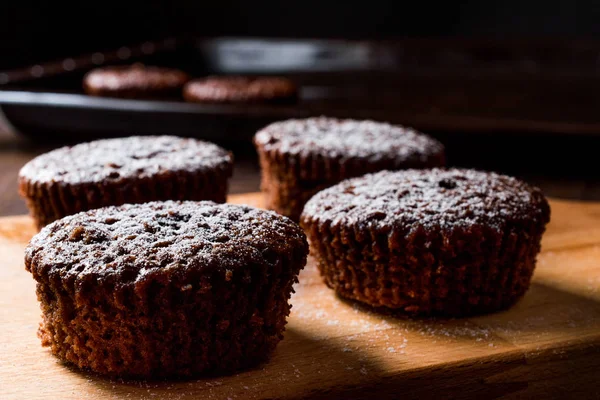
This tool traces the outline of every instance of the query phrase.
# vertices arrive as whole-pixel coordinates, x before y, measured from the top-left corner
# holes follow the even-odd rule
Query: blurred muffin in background
[[[185,85],[183,93],[184,99],[189,102],[206,103],[282,103],[296,101],[298,94],[298,90],[295,84],[291,80],[281,77],[254,77],[232,76],[216,76],[193,80]]]
[[[96,96],[141,99],[148,99],[166,97],[181,96],[181,89],[190,78],[185,72],[176,69],[152,66],[146,66],[139,63],[127,66],[119,66],[105,67],[92,70],[84,76],[83,87],[85,92],[90,95]]]

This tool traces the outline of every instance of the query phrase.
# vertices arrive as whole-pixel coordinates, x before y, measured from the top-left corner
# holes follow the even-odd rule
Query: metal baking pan
[[[374,119],[413,126],[427,132],[439,131],[475,134],[501,132],[512,132],[520,135],[542,133],[600,135],[600,115],[596,112],[600,100],[597,43],[540,42],[439,39],[415,39],[384,42],[304,39],[208,38],[184,38],[148,42],[107,52],[98,52],[9,71],[0,71],[0,111],[17,132],[40,139],[84,140],[93,138],[139,134],[170,134],[224,141],[248,140],[257,129],[275,120],[318,115]],[[105,65],[127,64],[133,62],[176,67],[198,76],[217,74],[272,74],[290,77],[300,85],[300,98],[295,105],[206,105],[186,103],[180,99],[160,100],[134,100],[91,97],[82,93],[81,84],[83,75],[92,68]]]

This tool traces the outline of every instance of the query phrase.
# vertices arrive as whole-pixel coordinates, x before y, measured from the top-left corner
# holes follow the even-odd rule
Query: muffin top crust
[[[193,139],[170,136],[134,136],[130,137],[100,140],[57,149],[41,155],[27,163],[20,171],[20,178],[42,183],[62,182],[72,184],[111,181],[122,179],[151,177],[166,171],[201,171],[213,168],[231,168],[232,156],[228,151],[214,144]]]
[[[287,78],[279,77],[271,77],[267,76],[261,77],[227,76],[214,76],[200,79],[198,79],[188,82],[184,88],[184,96],[188,101],[226,103],[229,102],[244,102],[267,101],[293,97],[297,95],[297,89],[294,83]]]
[[[385,171],[347,180],[318,193],[306,204],[301,219],[302,223],[326,223],[339,226],[376,227],[406,231],[421,229],[428,231],[449,231],[468,228],[474,225],[483,225],[500,231],[510,225],[534,223],[543,226],[549,221],[550,211],[547,201],[540,190],[514,178],[503,175],[472,170],[452,169],[432,169],[428,170]]]
[[[174,90],[181,87],[189,80],[189,76],[184,72],[176,69],[152,66],[147,66],[138,63],[133,65],[121,66],[113,66],[95,69],[89,72],[84,78],[84,86],[86,90],[92,93],[128,91],[150,92]]]
[[[321,156],[330,159],[349,159],[356,158],[365,159],[371,162],[377,162],[387,159],[396,160],[400,162],[417,161],[426,161],[431,158],[438,157],[445,151],[442,144],[432,138],[413,129],[369,120],[363,121],[322,117],[303,119],[295,119],[274,123],[264,128],[255,135],[255,143],[263,147],[265,151],[275,151],[289,155]]]
[[[151,276],[176,277],[191,273],[208,273],[216,269],[234,274],[237,269],[251,269],[255,266],[267,264],[276,267],[283,259],[307,257],[308,249],[305,235],[298,225],[287,218],[272,212],[241,205],[219,204],[208,201],[195,202],[191,201],[179,202],[167,201],[109,207],[84,212],[61,219],[47,226],[31,240],[26,250],[26,265],[37,280],[59,275],[63,279],[84,280],[94,276],[98,283],[106,279],[122,285],[146,279]]]

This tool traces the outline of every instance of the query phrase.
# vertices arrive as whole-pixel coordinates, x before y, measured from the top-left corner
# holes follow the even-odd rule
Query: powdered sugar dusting
[[[99,279],[118,276],[121,284],[134,281],[169,270],[184,270],[188,268],[217,268],[223,271],[226,281],[240,268],[276,263],[279,258],[288,257],[293,252],[309,252],[305,236],[299,227],[290,220],[275,213],[246,206],[213,203],[209,201],[195,202],[178,202],[168,201],[103,208],[70,216],[49,225],[32,239],[26,251],[27,266],[35,258],[35,265],[41,268],[52,268],[52,272],[81,277],[91,274]],[[180,288],[185,291],[190,288],[186,285]]]
[[[333,225],[339,224],[352,225],[369,225],[403,227],[409,230],[420,228],[427,230],[484,224],[501,230],[507,223],[521,221],[548,222],[549,210],[547,202],[539,189],[531,187],[516,179],[507,176],[470,170],[448,169],[434,169],[432,170],[410,170],[395,172],[386,171],[348,180],[319,193],[308,202],[304,209],[303,218],[327,221]]]
[[[276,148],[281,153],[292,155],[316,154],[329,158],[362,158],[369,162],[377,162],[383,159],[388,159],[400,162],[419,161],[425,161],[432,156],[437,156],[444,151],[443,145],[435,140],[412,129],[394,125],[372,121],[341,120],[332,118],[321,117],[301,120],[289,120],[272,124],[260,131],[256,134],[255,141],[269,151]]]
[[[20,176],[36,182],[60,182],[71,184],[106,181],[111,182],[126,178],[145,178],[161,174],[166,171],[201,171],[211,168],[224,168],[230,166],[232,158],[229,152],[211,143],[192,139],[169,136],[131,136],[133,137],[101,140],[81,144],[71,147],[64,147],[39,156],[28,163],[21,169]]]

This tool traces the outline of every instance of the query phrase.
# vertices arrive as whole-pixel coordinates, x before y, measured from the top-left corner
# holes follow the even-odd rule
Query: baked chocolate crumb
[[[415,314],[440,314],[459,316],[498,310],[514,304],[528,289],[540,248],[541,238],[550,217],[549,205],[540,190],[508,176],[469,170],[434,169],[430,170],[385,171],[348,180],[316,194],[305,206],[300,223],[306,231],[325,282],[342,296],[363,302],[375,307],[387,307]]]
[[[70,216],[49,225],[33,238],[26,250],[25,263],[35,280],[44,320],[40,335],[56,356],[79,367],[114,376],[150,378],[231,372],[264,360],[282,338],[290,306],[288,301],[299,272],[305,265],[308,247],[304,233],[295,223],[274,213],[249,207],[205,202],[174,202],[170,201],[102,208]]]

